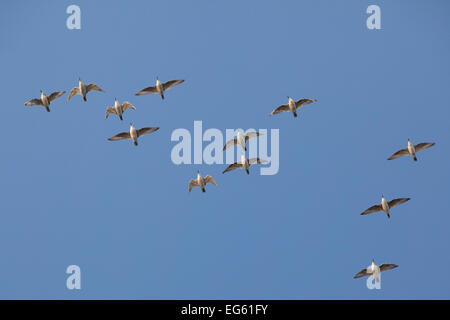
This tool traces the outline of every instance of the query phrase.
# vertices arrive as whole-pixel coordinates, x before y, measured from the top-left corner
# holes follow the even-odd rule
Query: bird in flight
[[[367,268],[363,269],[354,276],[355,279],[360,278],[366,276],[370,276],[372,275],[375,279],[376,282],[380,282],[380,273],[389,270],[399,267],[395,264],[382,264],[378,267],[375,263],[373,259],[371,265]]]
[[[408,144],[407,148],[403,149],[400,150],[391,155],[388,159],[389,160],[397,159],[398,158],[404,156],[410,155],[413,159],[415,161],[417,161],[417,158],[416,153],[420,151],[424,150],[435,145],[435,143],[433,142],[420,143],[414,146],[408,138]]]
[[[106,119],[107,119],[110,113],[115,114],[121,119],[119,120],[123,120],[123,112],[129,108],[135,110],[137,109],[132,105],[132,104],[127,101],[123,102],[125,103],[120,104],[116,98],[115,101],[114,106],[108,106],[106,110],[105,120]]]
[[[239,131],[238,130],[237,137],[233,139],[231,139],[224,145],[223,150],[227,149],[228,147],[236,145],[240,145],[244,150],[245,151],[247,151],[246,145],[245,145],[247,141],[251,138],[256,137],[262,135],[261,133],[257,132],[251,132],[247,133],[244,135]]]
[[[159,129],[159,127],[147,127],[136,130],[136,128],[132,125],[134,124],[130,124],[130,128],[129,132],[123,132],[116,135],[112,137],[108,138],[108,140],[113,141],[130,139],[133,140],[135,146],[139,145],[138,144],[137,138],[142,136],[153,132]]]
[[[288,97],[288,104],[282,105],[278,107],[269,114],[270,116],[283,112],[292,112],[294,117],[297,117],[297,109],[301,107],[317,101],[317,99],[301,99],[295,102],[292,98]]]
[[[197,179],[193,180],[195,179],[190,180],[188,190],[188,192],[191,192],[192,187],[200,187],[202,191],[202,192],[206,192],[205,188],[206,184],[211,183],[216,186],[217,186],[216,182],[214,180],[210,175],[207,175],[204,177],[203,178],[198,170],[197,177]]]
[[[137,96],[141,95],[157,93],[160,94],[161,97],[164,101],[164,92],[173,87],[185,81],[183,80],[171,80],[164,83],[161,83],[158,78],[157,78],[155,86],[151,86],[143,89],[136,93]]]
[[[66,92],[64,91],[59,91],[51,93],[49,96],[46,96],[44,92],[41,89],[41,96],[40,98],[32,99],[28,101],[23,105],[28,106],[32,106],[36,105],[43,106],[45,107],[47,112],[51,112],[49,106],[52,101],[61,96]]]
[[[84,101],[87,101],[86,96],[87,93],[93,90],[98,90],[96,91],[104,92],[105,91],[95,84],[92,83],[85,86],[81,79],[79,77],[79,83],[78,87],[75,87],[70,91],[67,102],[68,101],[75,95],[81,95]]]
[[[410,200],[410,198],[400,198],[394,199],[388,202],[386,200],[382,195],[381,204],[372,206],[360,214],[362,215],[366,215],[375,212],[377,212],[384,211],[388,218],[390,218],[390,209],[391,209],[398,205],[406,202]]]
[[[247,159],[243,153],[241,156],[241,160],[240,162],[236,162],[228,166],[223,172],[223,173],[234,170],[240,168],[245,170],[248,175],[249,173],[249,167],[252,165],[267,163],[267,160],[264,160],[259,158],[255,158]]]

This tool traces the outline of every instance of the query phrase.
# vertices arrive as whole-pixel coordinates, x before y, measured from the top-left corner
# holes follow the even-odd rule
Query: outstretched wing
[[[23,105],[28,106],[38,105],[43,106],[41,99],[39,99],[35,98],[37,99],[32,99],[28,101]]]
[[[127,101],[126,101],[122,104],[121,108],[122,106],[122,112],[123,112],[129,108],[135,110],[137,109],[132,105],[132,104]]]
[[[69,94],[67,101],[71,101],[69,100],[75,95],[80,94],[80,91],[78,87],[74,87],[74,89],[73,87]]]
[[[117,114],[116,109],[110,106],[108,108],[107,106],[106,112],[105,119],[107,119],[110,113]]]
[[[249,165],[261,164],[269,162],[268,161],[263,159],[257,158],[252,158],[247,161],[249,161]]]
[[[49,101],[50,102],[54,101],[57,98],[63,95],[66,91],[57,91],[59,92],[54,92],[47,97]]]
[[[282,112],[289,111],[289,106],[287,105],[282,105],[278,107],[269,114],[271,116],[275,114],[281,113]]]
[[[136,93],[135,95],[143,95],[147,94],[158,93],[158,91],[156,87],[157,86],[152,86],[145,88]]]
[[[143,136],[143,135],[151,133],[159,129],[159,127],[144,127],[146,128],[142,128],[138,130],[137,129],[137,133],[138,137]]]
[[[205,184],[211,183],[216,186],[217,186],[217,185],[213,178],[209,175],[208,175],[204,177]]]
[[[112,141],[128,139],[131,139],[131,136],[129,132],[124,132],[120,133],[112,137],[108,138],[108,140]]]
[[[229,147],[237,144],[237,138],[233,138],[235,139],[231,139],[224,145],[223,150],[223,151]]]
[[[192,187],[199,187],[199,185],[197,181],[198,180],[190,180],[188,190],[188,192],[191,192]]]
[[[382,206],[380,205],[375,205],[362,212],[361,215],[371,214],[370,213],[381,211],[382,211]]]
[[[242,168],[242,164],[238,163],[234,163],[230,165],[223,171],[223,173],[234,170],[238,168]]]
[[[95,84],[91,83],[92,84],[88,84],[86,87],[86,92],[89,92],[93,90],[104,92],[104,90],[100,88],[100,87]]]
[[[389,202],[388,201],[389,208],[392,208],[398,205],[408,201],[411,199],[409,198],[396,198],[398,199],[394,199]]]
[[[417,152],[418,152],[433,146],[434,145],[436,144],[433,142],[431,143],[420,143],[415,146],[416,153]]]
[[[367,274],[367,269],[365,269],[367,268],[363,269],[354,276],[354,278],[360,278],[366,276],[370,275],[369,274],[368,272]]]
[[[301,107],[317,101],[317,99],[301,99],[295,102],[296,106],[297,109]]]
[[[166,90],[167,90],[185,81],[183,80],[172,80],[165,82],[163,85],[163,89]]]
[[[408,149],[402,149],[398,151],[390,156],[387,160],[391,160],[404,156],[409,155],[409,153]]]
[[[261,133],[257,132],[249,132],[251,133],[247,133],[245,136],[245,142],[246,142],[251,138],[256,137],[262,135]]]
[[[380,268],[380,272],[382,272],[393,269],[398,267],[398,265],[394,264],[383,264],[378,268]]]

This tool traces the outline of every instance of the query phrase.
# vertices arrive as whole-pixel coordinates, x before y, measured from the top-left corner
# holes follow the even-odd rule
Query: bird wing
[[[272,116],[272,115],[280,113],[285,111],[289,111],[289,106],[287,105],[282,105],[278,107],[272,111],[269,115]]]
[[[217,186],[217,185],[213,178],[209,175],[208,175],[204,177],[205,184],[210,183],[211,183],[216,186]]]
[[[366,210],[362,213],[360,214],[363,215],[369,214],[375,212],[382,211],[382,206],[380,205],[375,205],[371,207]]]
[[[415,146],[416,153],[417,152],[418,152],[428,148],[436,144],[433,142],[431,143],[420,143]]]
[[[112,141],[128,139],[131,139],[131,136],[129,132],[124,132],[120,133],[112,137],[108,138],[108,140]]]
[[[132,105],[132,104],[127,101],[126,101],[122,104],[121,109],[122,107],[122,112],[123,112],[129,108],[135,110],[137,109]]]
[[[57,98],[63,95],[66,91],[57,91],[59,92],[54,92],[47,97],[49,101],[50,102],[54,101]]]
[[[185,81],[183,80],[172,80],[165,82],[163,85],[163,89],[166,90],[167,90]]]
[[[136,93],[135,95],[142,95],[154,93],[158,93],[158,91],[156,87],[157,86],[152,86],[145,88]]]
[[[303,106],[317,101],[317,99],[301,99],[295,102],[296,106],[297,109]]]
[[[403,156],[409,155],[409,153],[408,149],[402,149],[398,151],[391,155],[388,159],[388,160],[392,160]]]
[[[69,94],[67,101],[68,101],[75,95],[80,94],[80,91],[78,87],[73,87],[75,88],[72,88]]]
[[[382,272],[393,269],[398,267],[398,265],[394,264],[383,264],[378,268],[380,268],[380,272]]]
[[[251,133],[247,133],[245,136],[245,142],[246,142],[251,138],[256,137],[262,135],[261,133],[257,132],[249,132]]]
[[[197,181],[198,180],[190,180],[188,190],[188,192],[191,192],[192,187],[199,187],[199,185]]]
[[[224,145],[223,150],[223,151],[229,147],[237,144],[237,138],[233,138],[235,139],[231,139]]]
[[[139,137],[144,135],[147,134],[151,133],[159,129],[159,127],[144,127],[146,128],[142,128],[138,130],[137,131],[137,136]]]
[[[41,99],[35,98],[37,99],[32,99],[28,101],[23,105],[28,106],[38,105],[43,106]]]
[[[242,168],[242,164],[240,163],[234,163],[230,165],[223,171],[223,173],[234,170],[238,168]]]
[[[252,158],[250,159],[249,160],[249,165],[253,165],[258,164],[267,163],[268,161],[263,159],[257,158]]]
[[[399,199],[394,199],[389,202],[388,201],[389,208],[392,208],[398,205],[408,201],[411,199],[409,198],[397,198]]]
[[[354,278],[360,278],[366,276],[367,276],[370,274],[368,273],[366,268],[365,268],[363,269],[354,276]]]
[[[105,120],[106,119],[107,119],[110,113],[117,114],[116,110],[114,110],[116,109],[110,106],[108,106],[106,110]]]
[[[86,92],[91,92],[89,91],[95,90],[99,91],[104,92],[104,90],[100,88],[100,87],[95,84],[91,83],[90,85],[89,83],[86,87]]]

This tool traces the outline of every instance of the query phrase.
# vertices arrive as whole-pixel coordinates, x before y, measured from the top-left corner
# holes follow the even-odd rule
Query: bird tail
[[[87,100],[86,96],[83,96],[83,100],[86,101],[87,101]]]
[[[164,100],[164,93],[162,92],[160,93],[162,100]]]
[[[413,160],[417,162],[417,158],[418,157],[414,156]]]
[[[246,169],[246,172],[249,176],[249,171],[250,170]]]
[[[297,113],[295,111],[294,113],[294,117],[297,117]]]
[[[203,193],[206,192],[205,188],[202,188],[202,191]]]
[[[47,106],[45,107],[47,112],[50,112],[50,108]]]
[[[119,116],[120,120],[124,120],[123,119],[122,115]]]
[[[136,146],[138,146],[138,143],[136,139],[134,142],[135,147]]]

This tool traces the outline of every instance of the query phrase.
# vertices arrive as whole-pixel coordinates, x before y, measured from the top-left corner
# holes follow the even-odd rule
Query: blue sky
[[[449,136],[450,66],[449,3],[445,1],[195,1],[139,1],[115,3],[108,1],[3,1],[0,6],[0,84],[2,88],[0,210],[0,298],[55,299],[347,299],[450,298],[450,274],[444,271],[450,263]],[[203,128],[233,128],[280,129],[280,170],[276,176],[262,176],[254,169],[248,177],[242,170],[222,175],[225,165],[174,165],[170,159],[172,131],[180,127],[193,131],[194,120],[203,120]],[[67,94],[53,103],[49,114],[41,107],[24,108],[23,103],[45,91],[71,90],[79,78],[99,85],[106,91],[89,93],[87,103],[77,96],[67,103]],[[373,260],[379,263],[397,263],[399,268],[382,275],[382,290],[367,290],[364,279],[352,279],[353,275]],[[128,128],[130,121],[138,127],[159,126],[160,130],[141,139],[138,148],[128,141],[110,142],[107,138]],[[381,213],[360,217],[362,211],[379,201],[383,193],[387,198],[412,197],[409,202],[394,209],[390,221]],[[388,155],[405,146],[408,138],[415,142],[435,141],[437,146],[418,154],[417,164],[409,158],[387,161]],[[134,96],[135,92],[154,83],[157,75],[162,80],[183,78],[187,81],[168,92],[163,102],[157,95]],[[289,113],[268,117],[273,108],[286,102],[286,95],[296,98],[318,98],[318,102],[302,109],[295,120]],[[116,98],[132,102],[138,110],[125,112],[123,123],[114,117],[104,120],[105,109]],[[209,185],[204,195],[196,188],[189,194],[186,187],[198,170],[214,177],[219,187]],[[82,290],[66,289],[66,267],[72,264],[81,266]],[[381,6],[381,30],[366,29],[366,7],[372,3]],[[66,29],[66,8],[73,3],[81,7],[81,30]]]

